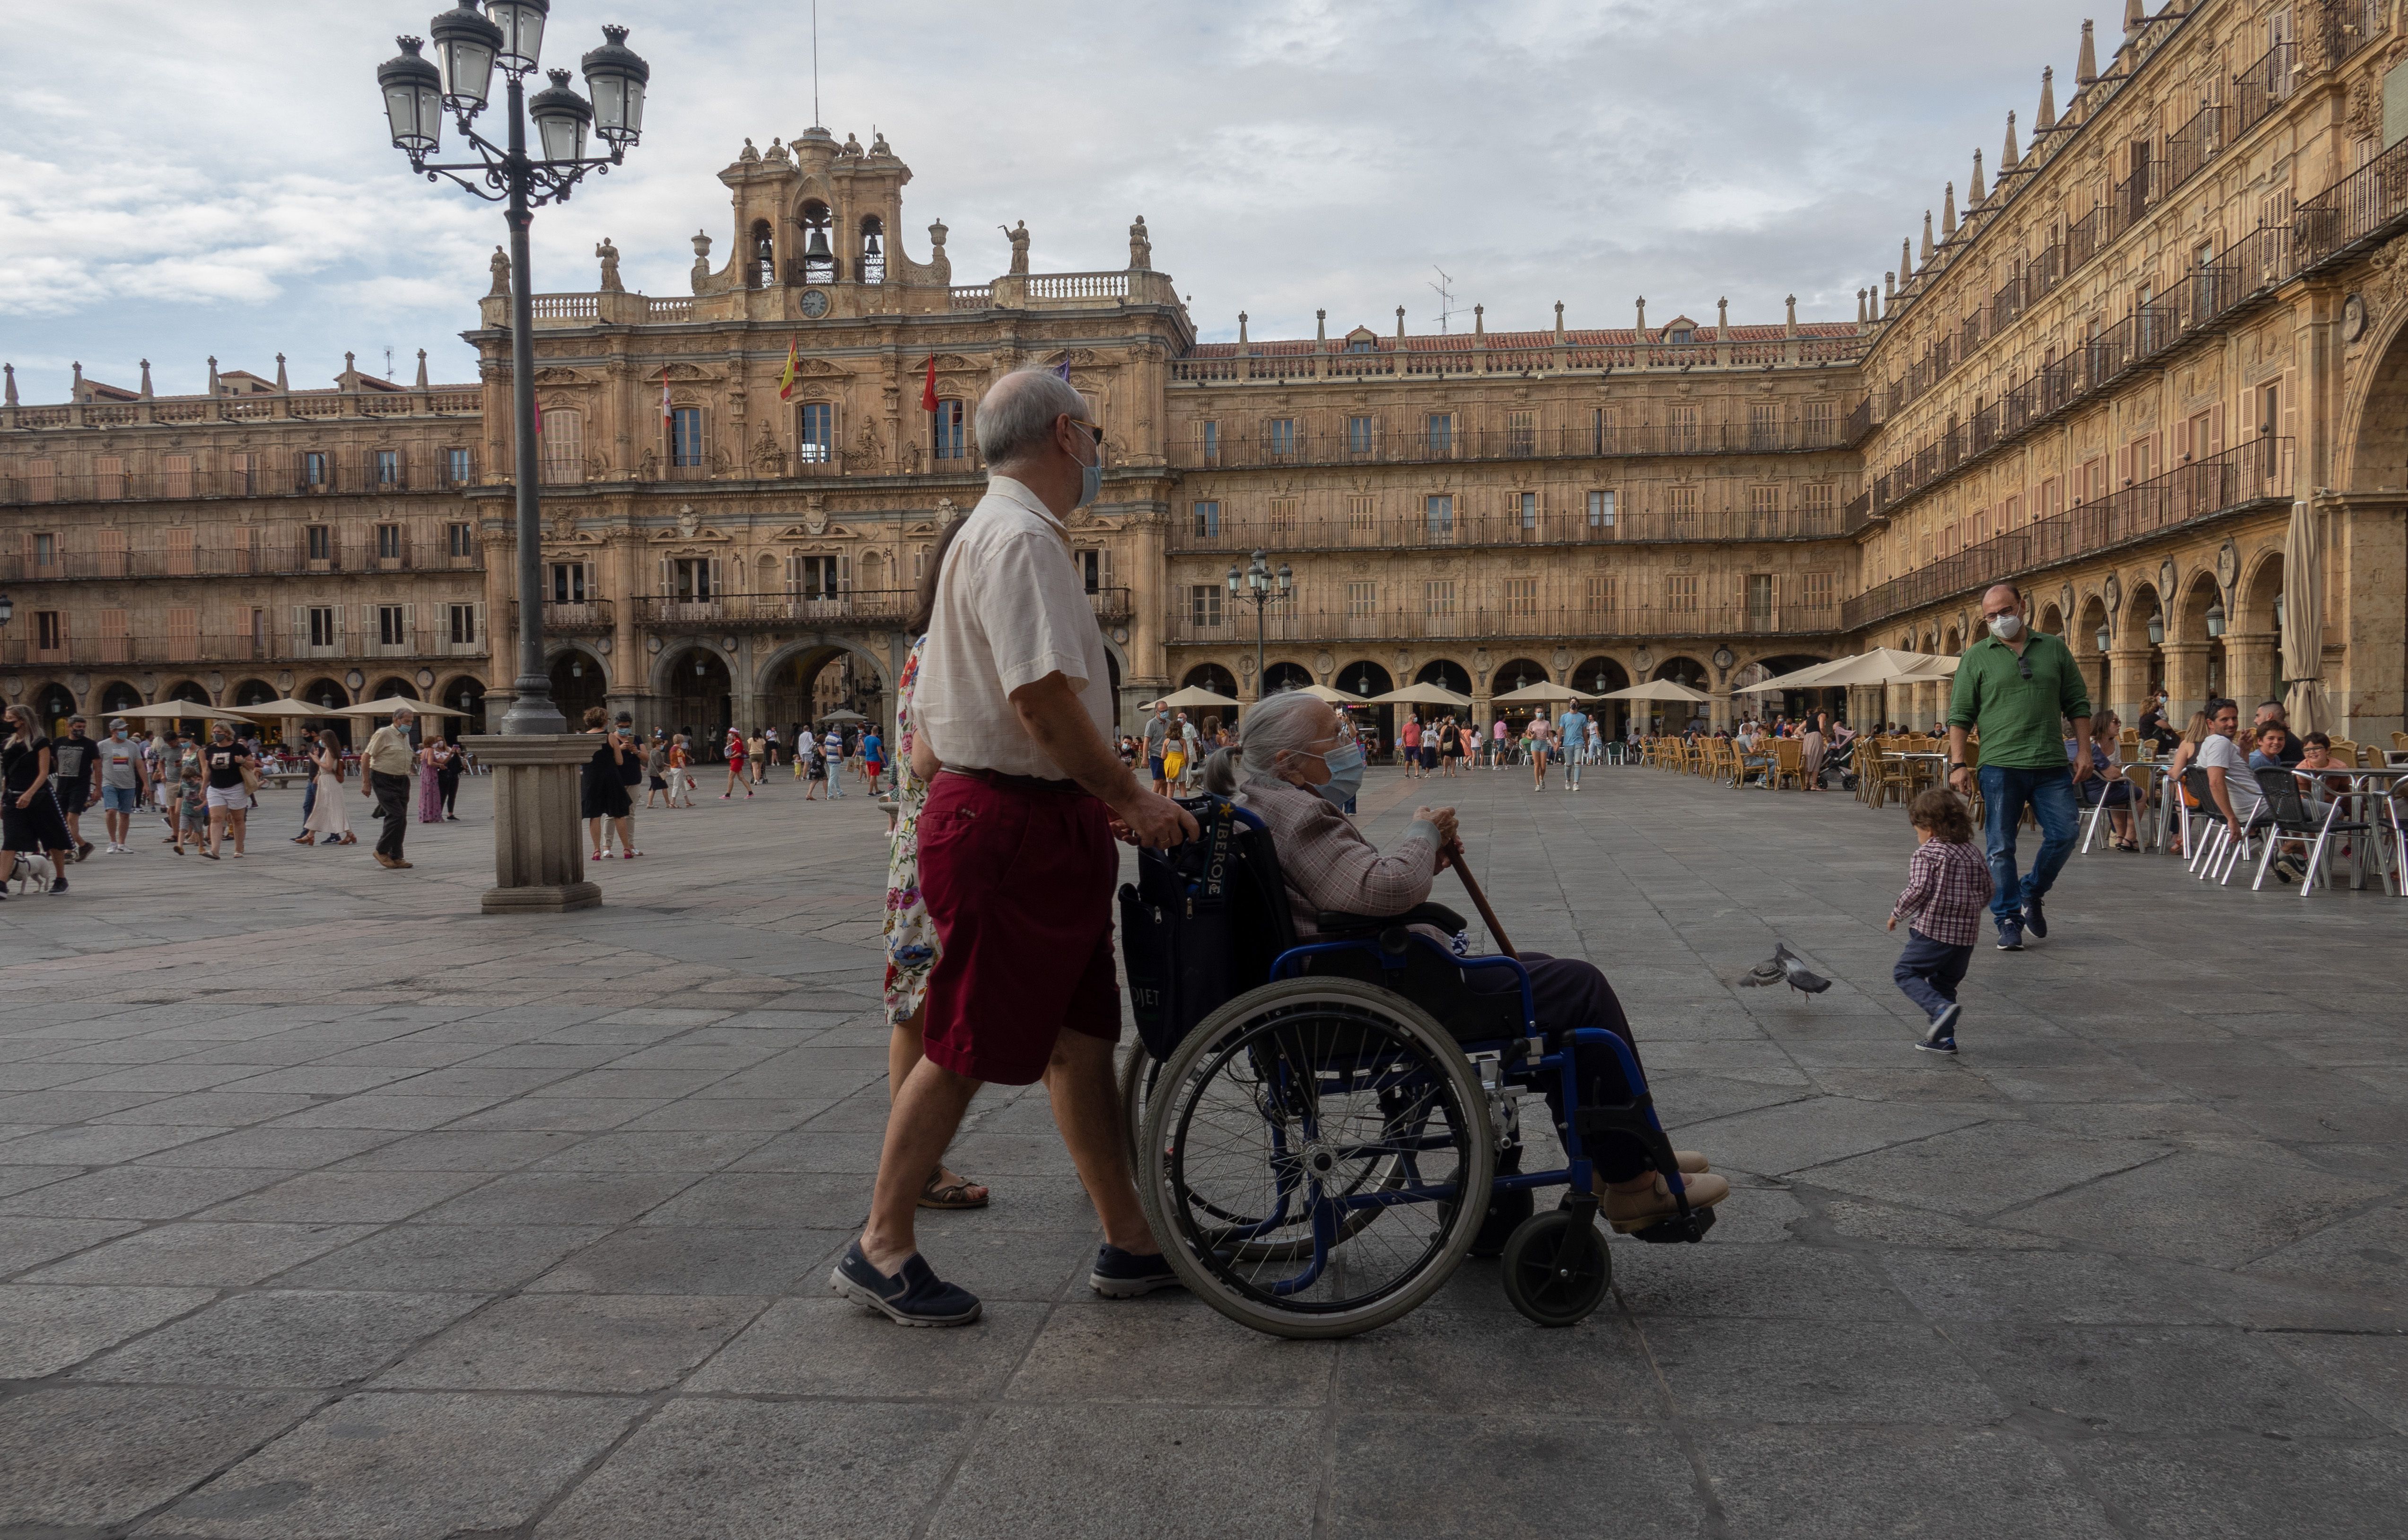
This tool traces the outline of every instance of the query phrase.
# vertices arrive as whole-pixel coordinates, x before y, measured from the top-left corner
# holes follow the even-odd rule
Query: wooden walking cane
[[[1457,874],[1501,953],[1506,957],[1517,958],[1519,955],[1506,935],[1494,911],[1463,858],[1463,847],[1459,842],[1450,842],[1444,852],[1445,859]]]

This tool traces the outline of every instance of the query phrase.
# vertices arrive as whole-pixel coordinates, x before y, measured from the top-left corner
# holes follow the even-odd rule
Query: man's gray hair
[[[391,715],[396,720],[407,717],[414,720],[416,713],[413,708],[406,706],[396,706]]]
[[[1207,790],[1225,797],[1235,791],[1238,770],[1268,774],[1274,772],[1279,753],[1302,751],[1323,735],[1326,716],[1312,708],[1325,704],[1315,697],[1297,690],[1283,690],[1267,698],[1243,715],[1237,747],[1216,750],[1207,764],[1203,783]]]
[[[976,407],[975,430],[981,451],[989,466],[1006,465],[1041,448],[1050,440],[1055,420],[1064,414],[1085,419],[1090,408],[1079,392],[1049,368],[1040,367],[1013,370],[991,386]]]

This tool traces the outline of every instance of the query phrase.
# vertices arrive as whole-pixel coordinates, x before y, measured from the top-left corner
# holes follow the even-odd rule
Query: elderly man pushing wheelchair
[[[1273,695],[1246,713],[1237,747],[1219,750],[1207,766],[1204,785],[1259,815],[1272,834],[1299,944],[1317,937],[1316,916],[1330,912],[1375,917],[1404,914],[1426,900],[1458,836],[1454,809],[1421,807],[1400,841],[1384,855],[1340,810],[1354,796],[1362,777],[1363,756],[1349,728],[1328,704],[1298,691]],[[1637,1064],[1639,1050],[1617,998],[1600,971],[1591,963],[1525,951],[1518,956],[1528,976],[1536,1018],[1553,1045],[1560,1046],[1577,1028],[1602,1028],[1624,1041]],[[1628,1234],[1674,1217],[1680,1205],[1635,1137],[1601,1138],[1592,1153],[1603,1215],[1615,1231]],[[1623,1099],[1622,1075],[1609,1049],[1583,1044],[1575,1048],[1580,1103],[1592,1106]],[[1699,1152],[1675,1151],[1690,1208],[1717,1205],[1731,1190]],[[1465,971],[1465,986],[1480,992],[1511,988],[1513,982],[1492,970]],[[1547,1093],[1561,1116],[1560,1092]]]

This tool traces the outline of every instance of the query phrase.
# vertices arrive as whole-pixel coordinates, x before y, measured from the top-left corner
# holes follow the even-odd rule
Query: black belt
[[[1084,789],[1075,780],[1054,780],[1039,777],[1011,774],[986,769],[944,766],[940,772],[968,777],[999,788],[1065,795],[1086,795]]]

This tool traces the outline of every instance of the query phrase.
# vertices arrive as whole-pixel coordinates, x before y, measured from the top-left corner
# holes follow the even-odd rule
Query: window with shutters
[[[1527,410],[1513,410],[1507,413],[1506,453],[1511,456],[1525,457],[1535,453],[1536,444],[1535,412]]]
[[[333,544],[331,525],[320,524],[306,525],[305,533],[307,555],[310,562],[331,562],[333,558]]]
[[[1584,609],[1591,616],[1605,616],[1613,613],[1616,603],[1617,580],[1613,575],[1593,574],[1585,579]]]
[[[682,468],[704,468],[708,460],[702,409],[694,407],[679,407],[672,410],[669,422],[672,467]]]
[[[378,450],[373,453],[373,469],[375,484],[380,488],[395,489],[403,485],[401,455],[397,450]]]
[[[835,554],[816,554],[799,556],[796,563],[797,595],[806,598],[820,599],[834,597],[841,593],[841,569],[838,556]]]
[[[1264,452],[1271,459],[1286,459],[1294,457],[1297,443],[1296,424],[1294,418],[1275,418],[1266,421],[1264,434]]]
[[[1692,484],[1676,484],[1668,489],[1668,508],[1670,523],[1670,532],[1674,538],[1696,538],[1698,531],[1698,488]]]
[[[796,452],[798,460],[808,465],[832,462],[836,452],[835,404],[830,402],[804,402],[797,408]]]
[[[543,410],[538,418],[540,481],[549,483],[574,483],[584,480],[581,411],[558,408]]]
[[[1834,485],[1828,482],[1808,483],[1800,489],[1804,533],[1824,534],[1836,532],[1836,500]]]
[[[1298,498],[1273,498],[1268,503],[1268,521],[1270,534],[1275,537],[1294,537],[1298,525]]]
[[[168,454],[162,458],[163,488],[165,495],[174,498],[193,496],[194,457],[190,454]]]
[[[238,453],[229,455],[227,465],[227,491],[234,495],[248,496],[256,492],[257,460],[255,453]]]
[[[1780,447],[1781,405],[1771,402],[1756,402],[1749,405],[1748,448],[1754,451],[1771,451]]]
[[[50,662],[62,661],[66,646],[66,622],[64,611],[45,611],[35,612],[35,642],[38,661]]]
[[[61,554],[57,536],[50,532],[35,532],[30,539],[36,576],[45,577],[55,575],[50,569],[59,567]]]
[[[1455,528],[1454,499],[1451,494],[1426,497],[1425,510],[1426,537],[1433,542],[1452,543]]]
[[[307,614],[308,644],[313,650],[329,651],[337,645],[337,611],[331,606],[316,606],[308,608]]]
[[[1748,620],[1753,627],[1770,626],[1774,615],[1778,579],[1772,574],[1749,574],[1746,580],[1746,601]]]
[[[1199,465],[1209,467],[1220,464],[1220,449],[1218,422],[1207,420],[1195,424],[1195,435]]]
[[[1111,569],[1111,554],[1109,549],[1092,548],[1079,552],[1079,561],[1084,590],[1091,595],[1098,594],[1112,586]]]
[[[582,604],[588,601],[587,569],[582,562],[554,562],[551,566],[552,602],[558,604]]]
[[[936,459],[942,460],[956,460],[968,458],[967,418],[967,403],[959,399],[941,399],[932,420]]]
[[[1675,574],[1667,576],[1664,580],[1667,612],[1675,614],[1694,614],[1698,609],[1698,577],[1693,574]]]
[[[1810,400],[1804,408],[1805,447],[1828,447],[1838,442],[1834,403],[1827,400]]]
[[[1538,495],[1529,491],[1509,496],[1509,515],[1517,528],[1526,531],[1535,531],[1538,527]]]
[[[717,596],[713,573],[714,563],[709,558],[677,558],[670,563],[671,597],[681,602],[706,601]]]
[[[1615,493],[1611,490],[1590,490],[1586,497],[1588,525],[1593,530],[1612,529],[1615,525]]]
[[[447,525],[447,554],[453,560],[472,558],[478,554],[473,526],[466,523],[455,522]]]
[[[1750,488],[1750,535],[1756,538],[1769,538],[1782,534],[1782,488],[1778,485],[1757,485]]]
[[[1347,527],[1350,543],[1362,544],[1376,540],[1376,498],[1370,496],[1350,496],[1347,500]]]
[[[1611,407],[1596,409],[1592,424],[1593,452],[1601,454],[1618,452],[1619,410]]]
[[[446,482],[453,486],[465,486],[472,481],[472,459],[470,451],[464,447],[453,447],[442,451]]]
[[[99,565],[99,575],[106,577],[122,577],[126,574],[128,547],[127,533],[123,528],[105,527],[96,532]]]
[[[1805,611],[1827,614],[1834,606],[1836,583],[1832,572],[1810,572],[1800,575],[1798,603]]]
[[[1374,419],[1369,416],[1350,416],[1347,425],[1347,446],[1349,453],[1355,456],[1368,456],[1373,453],[1375,437]]]
[[[1453,413],[1433,413],[1426,418],[1426,439],[1429,456],[1435,458],[1450,458],[1454,452]]]
[[[1693,404],[1676,404],[1670,408],[1667,449],[1674,453],[1696,453],[1701,448],[1701,434],[1698,407]]]
[[[1205,500],[1192,504],[1192,527],[1195,538],[1205,540],[1217,540],[1221,533],[1221,504],[1216,500]]]
[[[1987,508],[1978,509],[1973,516],[1971,540],[1976,545],[1991,538],[1992,511]]]
[[[27,462],[26,469],[28,500],[37,502],[54,501],[56,495],[56,461],[47,458],[37,458]]]
[[[376,554],[380,561],[399,562],[403,555],[403,533],[401,525],[390,523],[375,525]]]
[[[1217,629],[1223,623],[1223,589],[1218,583],[1191,584],[1188,588],[1188,616],[1191,626],[1199,629]]]
[[[1504,583],[1504,611],[1509,619],[1531,620],[1537,617],[1539,581],[1535,578],[1508,578]]]
[[[323,452],[305,452],[301,457],[302,484],[305,490],[325,490],[331,483],[330,455]]]
[[[1345,586],[1346,615],[1351,619],[1369,618],[1377,612],[1377,583],[1370,581],[1349,581]]]
[[[1445,617],[1455,613],[1455,585],[1454,580],[1430,580],[1425,582],[1425,616],[1429,617]]]
[[[448,636],[450,643],[455,647],[472,647],[478,642],[477,605],[456,603],[447,606]]]
[[[93,461],[93,496],[98,498],[122,498],[127,494],[124,462],[122,456],[96,456]]]
[[[2000,506],[1997,524],[1998,532],[2004,533],[2021,527],[2022,498],[2017,496],[2007,497]]]
[[[122,609],[104,609],[99,612],[100,661],[107,663],[123,663],[131,661],[130,612]]]
[[[2062,485],[2060,479],[2052,477],[2041,482],[2038,497],[2038,504],[2034,511],[2034,517],[2041,519],[2054,518],[2063,512]]]
[[[165,568],[169,576],[194,576],[197,569],[194,531],[191,526],[174,525],[165,530]]]
[[[169,661],[194,661],[200,656],[200,640],[197,608],[188,607],[169,607],[165,614]]]
[[[408,639],[404,605],[381,605],[378,607],[379,645],[385,648],[398,648],[407,644]]]

